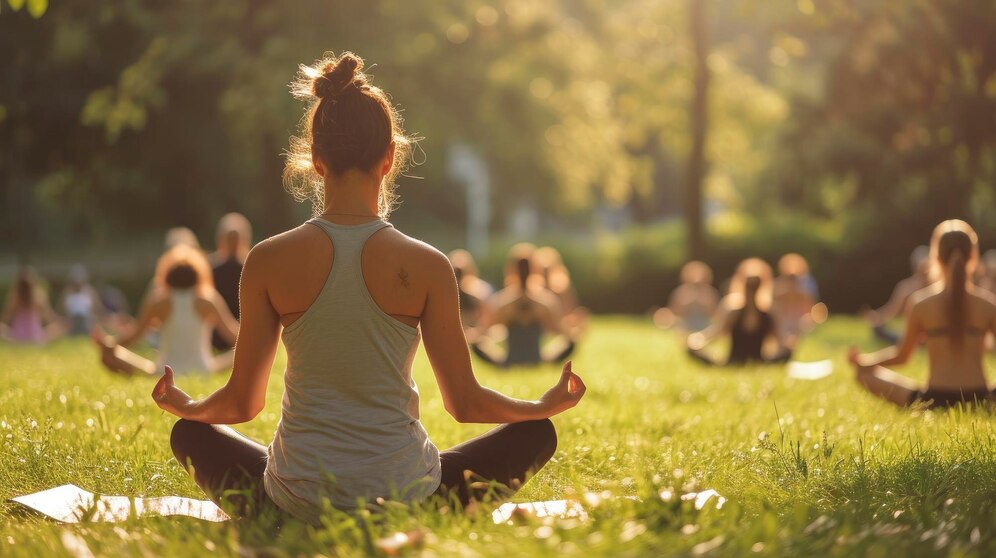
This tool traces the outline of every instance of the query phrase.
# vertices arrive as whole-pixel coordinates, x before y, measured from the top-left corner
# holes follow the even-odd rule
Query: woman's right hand
[[[572,361],[568,361],[564,366],[561,377],[557,384],[548,390],[539,400],[549,417],[560,413],[576,406],[585,393],[586,387],[580,377],[572,371]]]

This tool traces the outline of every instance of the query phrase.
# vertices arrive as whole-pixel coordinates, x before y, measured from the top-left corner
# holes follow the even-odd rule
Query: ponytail
[[[951,303],[949,311],[949,330],[951,334],[951,338],[955,345],[961,345],[967,328],[965,307],[967,274],[967,267],[966,254],[959,250],[954,250],[947,262],[951,275],[951,283],[947,287],[951,294]]]

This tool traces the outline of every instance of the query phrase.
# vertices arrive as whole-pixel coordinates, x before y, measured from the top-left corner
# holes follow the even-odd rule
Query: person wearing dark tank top
[[[688,337],[688,354],[697,361],[712,366],[742,366],[748,364],[783,363],[791,359],[791,351],[783,346],[773,355],[765,355],[764,347],[770,340],[779,338],[774,316],[767,310],[770,306],[771,278],[771,268],[763,261],[753,258],[741,262],[731,283],[731,292],[720,304],[720,315],[715,324],[701,332],[694,333]],[[703,350],[706,344],[722,334],[730,335],[730,350],[725,362],[719,362]]]
[[[217,249],[210,257],[215,288],[223,299],[236,320],[240,319],[239,298],[239,284],[243,267],[251,245],[251,226],[247,218],[239,213],[228,213],[219,220],[216,237]],[[229,350],[232,346],[217,329],[212,336],[212,345],[219,350]]]
[[[929,259],[935,282],[913,294],[911,307],[907,315],[905,332],[899,345],[889,347],[873,353],[861,354],[854,346],[847,356],[856,369],[858,382],[872,394],[901,406],[917,404],[940,407],[996,401],[996,389],[986,381],[984,360],[987,333],[996,333],[996,296],[970,281],[979,262],[978,238],[971,226],[962,220],[949,220],[938,224],[932,236]],[[906,363],[924,338],[929,364],[928,382],[923,385],[887,368],[893,365]]]
[[[496,324],[504,326],[507,331],[507,349],[503,354],[499,347],[483,334],[472,342],[471,348],[478,357],[491,364],[502,367],[558,362],[566,358],[573,352],[575,345],[563,327],[557,297],[547,290],[530,286],[530,280],[534,275],[530,246],[524,244],[513,248],[511,260],[513,264],[515,282],[496,295],[479,328],[482,332]],[[560,335],[565,340],[546,349],[542,344],[543,336],[546,332]]]

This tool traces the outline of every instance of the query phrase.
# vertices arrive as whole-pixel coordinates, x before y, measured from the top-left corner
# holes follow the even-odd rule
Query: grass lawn
[[[853,342],[872,349],[868,329],[855,319],[834,318],[803,343],[799,360],[834,359],[833,375],[818,381],[792,380],[778,367],[735,371],[708,370],[687,360],[675,337],[635,318],[599,318],[573,360],[589,389],[580,406],[554,419],[561,439],[554,460],[519,493],[517,501],[557,499],[606,490],[615,496],[590,509],[587,520],[534,520],[515,525],[494,525],[487,510],[467,515],[391,506],[381,514],[330,515],[324,528],[313,528],[292,522],[276,533],[256,523],[211,524],[194,520],[150,518],[123,523],[64,526],[23,514],[6,499],[70,482],[103,494],[158,496],[172,494],[203,497],[173,458],[167,444],[173,417],[163,414],[149,397],[152,378],[124,379],[101,371],[95,349],[85,340],[62,341],[48,348],[0,347],[0,556],[70,555],[63,541],[68,533],[79,536],[97,556],[353,556],[373,553],[370,541],[394,532],[420,528],[427,534],[420,552],[429,555],[604,555],[608,556],[741,555],[993,556],[996,552],[996,425],[991,411],[901,410],[860,391],[844,358],[845,348]],[[446,448],[488,428],[457,424],[446,414],[424,355],[419,355],[415,373],[422,392],[422,420],[439,448]],[[518,397],[537,397],[559,376],[557,367],[502,372],[480,365],[477,371],[482,383]],[[283,356],[274,367],[267,408],[256,420],[236,428],[259,441],[268,441],[278,420]],[[657,494],[666,487],[680,492],[713,487],[729,500],[723,508],[695,511],[689,502],[663,501]],[[177,380],[190,394],[205,394],[225,381],[220,377]],[[924,378],[925,358],[921,354],[903,371]]]

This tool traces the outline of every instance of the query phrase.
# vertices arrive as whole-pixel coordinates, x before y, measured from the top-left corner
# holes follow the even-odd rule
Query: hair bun
[[[313,92],[319,99],[333,98],[339,95],[351,85],[357,86],[362,85],[362,78],[357,79],[357,74],[363,67],[363,60],[351,52],[345,52],[335,62],[327,65],[323,69],[324,73],[315,79],[313,85]]]

